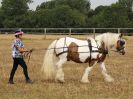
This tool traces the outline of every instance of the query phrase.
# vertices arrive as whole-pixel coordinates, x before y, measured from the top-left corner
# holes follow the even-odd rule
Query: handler
[[[26,79],[26,83],[32,83],[32,82],[29,77],[28,75],[27,66],[23,58],[23,53],[28,52],[30,52],[25,48],[24,47],[24,43],[23,45],[22,38],[23,32],[21,31],[16,31],[15,33],[15,37],[16,37],[13,43],[12,48],[13,63],[13,67],[11,73],[10,72],[9,84],[14,84],[13,79],[15,73],[18,67],[19,64],[23,69],[24,74]],[[32,51],[31,49],[30,51]]]

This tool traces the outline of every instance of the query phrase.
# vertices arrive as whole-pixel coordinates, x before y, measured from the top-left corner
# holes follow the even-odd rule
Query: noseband
[[[116,47],[117,51],[120,51],[124,49],[126,47],[122,46],[126,43],[125,42],[124,40],[118,40],[117,42],[117,46]]]

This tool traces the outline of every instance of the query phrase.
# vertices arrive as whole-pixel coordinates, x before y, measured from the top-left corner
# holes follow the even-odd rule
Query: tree
[[[93,16],[94,17],[89,18],[88,22],[89,20],[93,26],[98,27],[102,27],[106,28],[104,27],[108,28],[112,27],[116,28],[121,27],[131,27],[131,23],[128,16],[128,12],[126,8],[125,10],[125,7],[121,6],[121,5],[117,3],[115,4],[114,4],[110,6],[106,7],[106,9],[101,10],[98,14]]]
[[[38,23],[37,27],[56,27],[54,28],[60,27],[64,28],[69,27],[81,27],[85,25],[86,21],[85,22],[86,17],[85,15],[80,13],[79,11],[75,9],[76,10],[70,9],[72,8],[66,5],[61,5],[59,6],[58,6],[53,9],[44,9],[36,11],[37,25]]]
[[[5,27],[17,27],[16,23],[18,22],[16,19],[22,20],[23,18],[19,16],[22,16],[28,13],[28,8],[29,10],[28,3],[32,2],[30,1],[32,0],[3,0],[2,3],[2,8],[1,8],[3,12],[4,16],[5,19],[3,23]]]
[[[132,21],[133,23],[133,0],[119,0],[119,4],[123,6],[123,8],[124,6],[126,10],[127,9],[128,14],[130,21]]]
[[[133,0],[119,0],[119,3],[125,7],[126,8],[130,9],[132,12],[133,8],[132,10],[133,4]]]
[[[3,13],[0,7],[0,28],[4,27],[3,26],[3,19],[4,21]]]
[[[74,10],[74,8],[78,9],[81,13],[87,14],[89,12],[90,8],[90,1],[88,0],[71,0],[70,3],[71,6]]]
[[[95,11],[95,15],[98,14],[108,8],[108,6],[99,6],[95,9],[94,13]]]
[[[78,11],[77,9],[71,9],[71,7],[67,6],[63,5],[65,6],[59,6],[54,10],[55,14],[54,16],[57,23],[55,23],[59,25],[56,27],[84,27],[86,23],[86,16]]]
[[[39,6],[37,6],[36,10],[47,9],[51,9],[55,8],[55,1],[47,1],[49,2],[44,2]]]
[[[3,0],[2,3],[2,9],[5,15],[8,16],[13,16],[26,14],[29,8],[28,5],[29,2],[31,2],[31,0]]]
[[[82,13],[87,14],[90,9],[90,1],[88,0],[56,0],[56,4],[59,5],[65,4],[69,5],[72,9],[76,9],[80,11]]]
[[[91,10],[93,9],[89,10],[88,14],[88,18],[92,17],[93,16],[97,15],[108,7],[109,6],[98,6],[95,10]]]
[[[69,6],[73,9],[75,9],[81,12],[82,13],[87,14],[90,9],[90,1],[86,0],[53,0],[51,1],[45,2],[41,4],[41,5],[37,7],[37,10],[42,9],[52,9],[62,5],[65,5]]]

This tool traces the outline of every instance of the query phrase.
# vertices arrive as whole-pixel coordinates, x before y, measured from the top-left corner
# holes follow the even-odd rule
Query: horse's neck
[[[96,37],[97,42],[99,47],[103,47],[103,43],[104,43],[104,47],[106,48],[103,48],[109,51],[114,45],[115,47],[116,39],[119,37],[117,35],[113,34],[109,34],[105,33],[107,34],[103,34]]]
[[[98,40],[96,40],[98,48],[101,48],[102,46],[102,41]]]
[[[92,46],[97,47],[97,43],[96,43],[95,39],[91,38],[88,39],[92,41],[91,42]]]

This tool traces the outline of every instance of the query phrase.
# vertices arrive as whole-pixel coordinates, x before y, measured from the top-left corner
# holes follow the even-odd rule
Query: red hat
[[[16,31],[14,35],[22,35],[24,33],[21,31]]]

